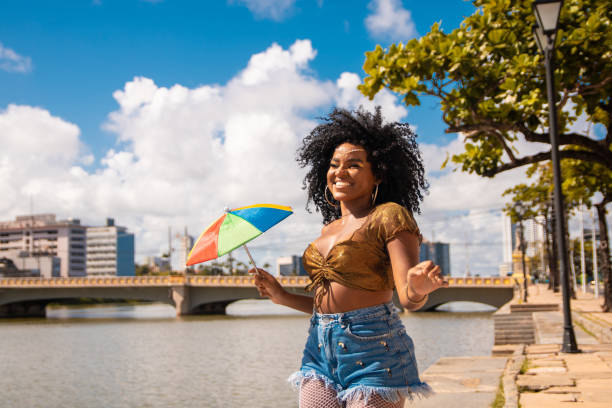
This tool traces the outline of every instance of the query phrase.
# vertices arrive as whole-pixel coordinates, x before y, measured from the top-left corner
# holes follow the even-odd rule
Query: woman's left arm
[[[440,268],[431,261],[425,261],[418,264],[419,256],[419,239],[416,234],[408,231],[404,231],[399,234],[393,239],[387,243],[387,249],[390,257],[394,280],[401,305],[409,310],[416,310],[424,305],[427,295],[439,288],[448,286],[448,283],[442,278]]]

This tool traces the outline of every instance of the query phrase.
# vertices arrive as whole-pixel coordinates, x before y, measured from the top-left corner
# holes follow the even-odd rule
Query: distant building
[[[0,257],[0,265],[3,259],[10,260],[16,270],[11,271],[6,265],[8,265],[5,260],[5,271],[0,270],[0,276],[42,277],[45,278],[60,277],[61,269],[61,259],[51,254],[41,253],[29,253],[25,251],[10,250],[3,252],[3,258]]]
[[[307,275],[302,263],[302,256],[293,255],[292,256],[284,257],[277,258],[277,276]]]
[[[186,264],[189,253],[193,246],[194,242],[194,238],[187,233],[187,229],[185,228],[184,235],[178,235],[177,238],[179,239],[178,258],[179,266],[179,270],[185,271],[187,268]]]
[[[430,260],[440,266],[443,275],[450,276],[451,272],[450,265],[450,244],[439,242],[430,242],[424,239],[420,247],[419,258],[419,262]]]
[[[39,214],[35,215],[17,216],[14,221],[0,222],[0,258],[5,257],[11,259],[18,269],[37,269],[39,276],[59,276],[63,277],[76,276],[86,276],[86,227],[81,225],[79,219],[56,220],[55,214]],[[54,257],[59,258],[59,273],[58,271],[57,260],[53,260]]]
[[[114,219],[108,218],[105,226],[101,227],[87,227],[87,276],[135,276],[134,251],[134,234],[127,232],[127,228],[114,225]]]
[[[144,265],[148,266],[153,273],[157,273],[170,270],[170,264],[168,258],[162,257],[149,256],[144,258]]]

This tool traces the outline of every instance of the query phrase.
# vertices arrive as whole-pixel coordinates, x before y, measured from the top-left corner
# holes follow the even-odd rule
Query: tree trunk
[[[612,272],[610,262],[609,239],[607,232],[606,210],[604,206],[608,203],[605,198],[601,203],[595,205],[597,211],[600,236],[600,245],[598,253],[598,259],[601,260],[600,272],[603,277],[604,283],[604,302],[601,309],[605,312],[612,312]]]

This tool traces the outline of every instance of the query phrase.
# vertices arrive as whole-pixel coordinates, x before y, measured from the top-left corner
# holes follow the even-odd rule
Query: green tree
[[[145,275],[149,275],[152,273],[151,268],[147,265],[137,265],[139,264],[135,265],[135,275],[140,276]]]
[[[612,200],[612,171],[605,166],[598,163],[575,160],[564,160],[562,164],[563,170],[563,191],[567,198],[574,201],[581,200],[588,208],[595,207],[597,214],[600,237],[600,245],[597,249],[598,259],[600,263],[601,274],[604,280],[604,303],[601,308],[607,312],[612,311],[612,263],[610,259],[610,252],[609,237],[607,232],[608,228],[606,217],[607,212],[606,207]],[[601,198],[594,202],[598,192]]]
[[[598,163],[572,159],[562,160],[561,168],[563,181],[562,190],[565,197],[566,213],[577,210],[582,202],[589,208],[594,206],[597,210],[600,235],[600,246],[598,250],[598,258],[605,288],[603,310],[612,311],[612,272],[609,248],[609,238],[607,233],[606,206],[612,199],[612,171]],[[552,171],[550,162],[532,165],[527,171],[528,177],[538,176],[532,185],[520,184],[505,191],[503,195],[511,195],[511,202],[506,205],[504,211],[509,214],[514,221],[519,220],[515,209],[516,202],[520,201],[528,207],[525,218],[543,215],[546,223],[554,227],[554,223],[551,219],[552,211]],[[551,247],[547,244],[549,264],[553,289],[557,290],[558,274],[554,228],[547,228],[546,231],[551,231],[552,239]],[[595,197],[601,197],[594,203]]]
[[[362,93],[371,98],[384,87],[402,94],[407,105],[419,105],[419,95],[428,95],[439,99],[447,133],[463,132],[465,152],[450,157],[462,170],[489,177],[510,169],[550,159],[550,151],[532,154],[516,150],[520,134],[528,142],[550,144],[548,132],[542,132],[542,127],[548,127],[548,105],[546,95],[544,67],[531,31],[535,19],[532,9],[533,0],[473,0],[476,11],[462,22],[460,27],[447,34],[443,32],[438,23],[433,25],[430,32],[420,38],[392,45],[386,50],[379,46],[367,53],[364,70],[367,75],[359,88]],[[562,7],[555,56],[556,107],[559,111],[559,145],[568,147],[560,153],[561,158],[570,158],[599,163],[612,170],[612,106],[610,98],[612,94],[612,2],[592,0],[567,0]],[[599,141],[584,133],[569,131],[570,127],[584,113],[590,123],[603,125],[607,134]]]
[[[522,183],[515,186],[504,191],[503,196],[511,196],[511,201],[504,207],[504,212],[511,217],[512,222],[518,222],[522,216],[517,211],[517,203],[521,202],[526,210],[523,216],[525,218],[530,218],[542,223],[545,233],[545,257],[547,261],[549,273],[549,288],[558,291],[559,285],[559,272],[556,254],[556,240],[554,232],[554,224],[552,206],[552,178],[550,169],[545,165],[536,164],[530,167],[527,172],[529,177],[537,177],[536,181],[529,185]]]

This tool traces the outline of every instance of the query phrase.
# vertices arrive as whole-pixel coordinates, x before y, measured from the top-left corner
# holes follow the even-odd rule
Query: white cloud
[[[336,97],[337,106],[348,109],[354,109],[361,106],[365,109],[373,112],[376,106],[381,106],[385,119],[390,122],[399,121],[407,115],[408,112],[404,105],[399,105],[397,96],[392,93],[387,89],[383,89],[377,93],[372,101],[362,95],[356,87],[361,83],[361,79],[356,73],[344,72],[336,82],[337,87],[339,91]]]
[[[257,19],[270,19],[276,21],[280,21],[289,15],[296,0],[230,0],[231,3],[235,2],[244,4],[254,15]]]
[[[0,112],[0,135],[7,129],[10,140],[0,157],[0,188],[11,195],[11,201],[3,200],[1,205],[5,219],[28,212],[29,196],[33,198],[35,211],[56,213],[61,217],[76,217],[91,225],[99,224],[107,217],[115,217],[118,224],[127,226],[137,234],[137,259],[166,250],[168,225],[181,232],[185,225],[195,236],[227,207],[235,207],[261,202],[270,202],[293,206],[296,214],[253,244],[255,255],[261,257],[301,252],[308,238],[315,238],[320,229],[320,216],[305,212],[305,193],[300,189],[304,172],[295,161],[295,153],[301,140],[316,124],[312,119],[314,112],[327,111],[333,104],[340,90],[334,82],[317,80],[310,72],[308,64],[317,55],[309,40],[299,40],[286,50],[275,44],[252,56],[245,68],[225,84],[188,88],[179,84],[169,87],[160,87],[150,78],[136,77],[112,94],[119,107],[109,114],[105,128],[114,133],[120,143],[99,161],[97,170],[89,171],[82,167],[91,165],[92,157],[80,144],[78,127],[52,115],[46,110],[24,106],[9,106],[5,112]]]
[[[405,42],[409,39],[417,35],[415,25],[411,17],[410,11],[403,8],[401,0],[373,0],[368,4],[368,8],[373,12],[365,19],[365,25],[369,32],[374,38],[395,41],[401,41]]]
[[[9,72],[27,73],[31,71],[32,67],[31,58],[22,56],[18,54],[13,50],[9,48],[5,47],[0,42],[0,69]]]
[[[311,117],[336,105],[352,109],[362,105],[368,110],[380,103],[387,121],[402,120],[409,113],[394,95],[385,90],[371,103],[354,89],[361,80],[357,74],[345,72],[335,82],[318,80],[310,71],[309,63],[317,54],[308,40],[299,40],[286,50],[275,44],[251,57],[246,67],[227,83],[190,88],[177,84],[170,87],[159,87],[152,78],[136,77],[112,94],[118,104],[117,110],[109,114],[106,126],[122,142],[100,159],[97,170],[87,170],[92,158],[80,141],[78,127],[39,108],[11,105],[0,113],[0,132],[4,149],[0,153],[0,189],[3,193],[0,209],[6,220],[29,211],[29,198],[33,197],[35,213],[56,213],[61,217],[75,217],[90,225],[100,225],[106,217],[114,217],[119,225],[128,226],[136,235],[137,259],[167,250],[167,227],[181,232],[186,225],[192,235],[198,235],[226,206],[235,207],[262,202],[269,202],[293,206],[295,214],[251,244],[257,262],[273,262],[277,256],[301,253],[307,243],[319,234],[321,223],[320,215],[305,212],[305,192],[300,188],[304,173],[295,162],[295,153],[302,139],[316,124]],[[522,177],[518,172],[501,175],[492,180],[439,168],[447,152],[459,152],[462,147],[461,136],[446,146],[421,145],[432,191],[423,204],[423,215],[417,217],[425,235],[431,239],[432,228],[436,238],[453,243],[451,255],[454,273],[462,269],[465,237],[472,242],[470,260],[473,269],[495,274],[502,247],[475,245],[500,241],[501,224],[485,210],[503,206],[500,193]],[[235,254],[244,261],[244,255],[239,251]]]

